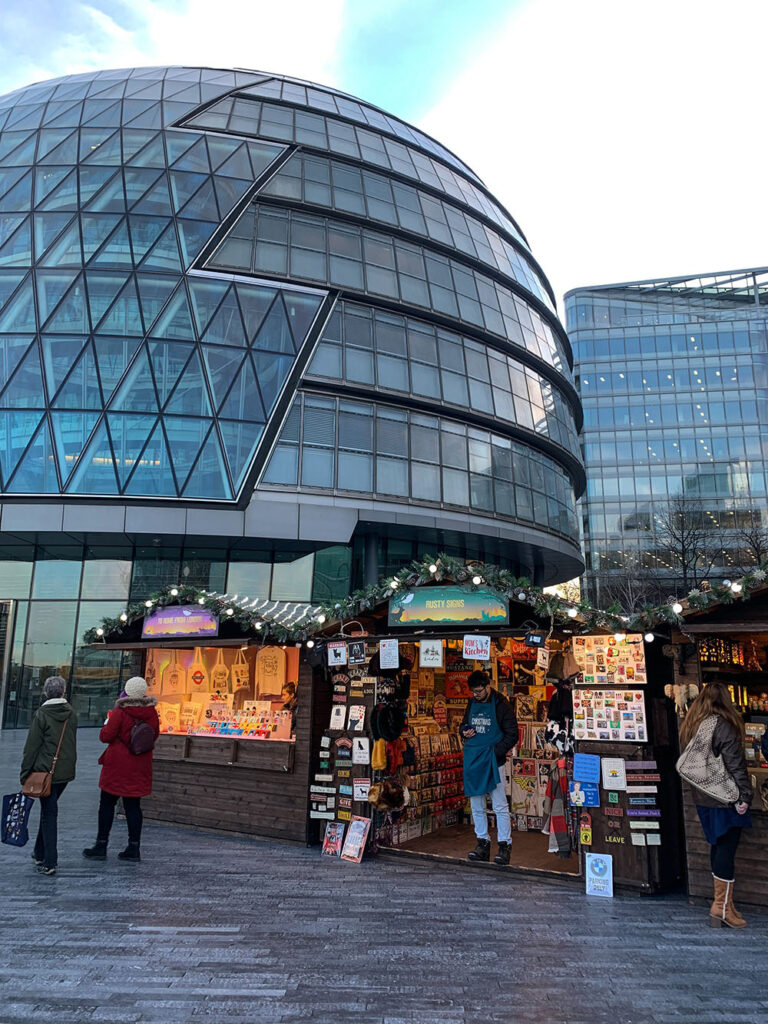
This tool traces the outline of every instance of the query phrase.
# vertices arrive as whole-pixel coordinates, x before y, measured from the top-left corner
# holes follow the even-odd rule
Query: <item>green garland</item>
[[[100,626],[86,630],[84,643],[114,642],[132,625],[151,611],[171,605],[199,605],[224,621],[231,620],[241,627],[243,636],[275,643],[303,643],[324,628],[325,622],[353,619],[370,611],[393,594],[434,582],[463,585],[474,590],[482,586],[498,596],[529,607],[540,618],[549,619],[551,626],[568,624],[576,631],[604,630],[610,632],[650,632],[660,626],[683,625],[686,613],[704,611],[716,604],[730,604],[737,600],[747,600],[754,588],[764,586],[768,575],[768,561],[749,572],[736,583],[726,586],[721,583],[694,589],[679,603],[680,611],[676,610],[674,601],[658,606],[647,605],[641,611],[626,615],[617,604],[602,610],[583,600],[575,603],[545,592],[525,577],[515,577],[510,571],[491,564],[465,561],[441,553],[436,559],[427,556],[421,561],[415,560],[392,576],[380,579],[378,583],[356,591],[340,601],[322,606],[314,615],[287,626],[223,596],[183,584],[153,593],[144,601],[131,603],[120,617],[102,619]]]

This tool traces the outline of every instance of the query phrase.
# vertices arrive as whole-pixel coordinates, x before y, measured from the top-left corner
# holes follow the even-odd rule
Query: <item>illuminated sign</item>
[[[218,635],[219,619],[209,611],[200,607],[170,606],[159,609],[145,617],[142,630],[142,639],[152,639],[182,637],[214,637]]]
[[[509,620],[508,601],[497,596],[488,589],[467,590],[454,586],[427,586],[389,598],[389,626],[443,625],[506,625]]]

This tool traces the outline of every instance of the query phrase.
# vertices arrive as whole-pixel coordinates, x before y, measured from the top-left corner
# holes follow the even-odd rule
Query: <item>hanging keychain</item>
[[[211,690],[223,693],[229,693],[229,678],[230,674],[229,670],[224,662],[223,653],[223,648],[219,648],[217,660],[211,671]]]

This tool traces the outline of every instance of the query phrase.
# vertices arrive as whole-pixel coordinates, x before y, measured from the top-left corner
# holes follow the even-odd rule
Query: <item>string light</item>
[[[429,565],[429,570],[430,574],[435,574],[437,571],[437,565],[433,563]]]
[[[672,606],[672,611],[677,615],[681,614],[683,610],[683,606],[679,602],[675,602]]]
[[[201,597],[201,598],[198,599],[198,604],[203,606],[205,599]]]
[[[177,588],[172,588],[170,591],[171,596],[178,596],[179,592]]]
[[[153,603],[151,600],[146,600],[145,603],[145,607],[150,608],[152,607]]]
[[[232,608],[228,608],[225,613],[227,616],[231,616],[234,614],[234,610]]]
[[[306,644],[307,648],[311,649],[314,648],[315,644],[313,640],[308,640]]]
[[[614,634],[614,638],[617,643],[620,643],[626,639],[626,634],[618,632]]]
[[[103,628],[97,628],[96,631],[97,635],[101,637],[102,636],[104,635],[104,631]]]
[[[735,582],[731,584],[731,590],[735,593],[739,593],[743,590],[742,584],[738,583],[739,582]]]
[[[644,639],[646,643],[651,643],[655,640],[655,635],[651,632],[649,632],[644,635]]]
[[[472,579],[473,584],[476,586],[480,585],[482,581],[482,579],[479,575],[475,575]]]
[[[398,579],[392,579],[392,580],[389,585],[392,590],[396,590],[398,588],[399,584],[397,580]]]
[[[124,611],[120,616],[120,620],[123,622],[127,622],[128,620],[128,616]]]

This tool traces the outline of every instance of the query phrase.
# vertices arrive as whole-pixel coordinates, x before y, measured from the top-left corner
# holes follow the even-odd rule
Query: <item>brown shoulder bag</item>
[[[50,770],[46,772],[33,772],[28,775],[22,786],[22,793],[26,796],[34,798],[48,797],[51,793],[52,779],[61,746],[68,722],[69,721],[65,721],[51,766]]]

